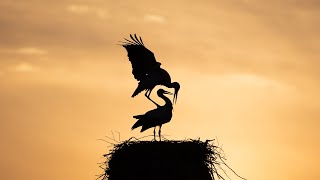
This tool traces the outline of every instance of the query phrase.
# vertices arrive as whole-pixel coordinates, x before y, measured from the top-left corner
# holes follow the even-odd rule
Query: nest
[[[104,155],[107,160],[99,165],[105,172],[97,177],[98,180],[139,180],[181,180],[205,180],[220,179],[225,180],[228,176],[222,166],[222,165],[227,167],[239,177],[233,170],[226,165],[223,150],[219,147],[213,144],[212,140],[203,141],[190,139],[181,141],[142,141],[132,138],[113,146],[109,153]]]

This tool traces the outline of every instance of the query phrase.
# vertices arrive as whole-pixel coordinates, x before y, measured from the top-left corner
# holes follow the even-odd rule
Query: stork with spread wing
[[[150,101],[154,102],[150,97],[150,95],[155,86],[160,85],[166,86],[166,87],[175,89],[173,100],[176,103],[178,94],[181,85],[177,82],[171,82],[171,78],[167,71],[161,68],[160,69],[161,63],[157,62],[153,53],[145,47],[141,37],[137,38],[136,34],[132,35],[130,33],[131,41],[125,38],[126,42],[121,42],[124,44],[120,44],[127,50],[129,60],[132,65],[132,73],[135,79],[139,81],[138,86],[132,95],[133,98],[141,92],[145,90],[145,95]]]

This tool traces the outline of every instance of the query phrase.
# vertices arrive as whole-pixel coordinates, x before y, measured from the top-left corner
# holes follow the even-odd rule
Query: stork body
[[[165,94],[173,94],[162,89],[159,89],[157,92],[158,96],[164,100],[165,104],[161,106],[154,102],[156,104],[157,108],[149,111],[143,115],[139,115],[133,116],[135,118],[139,120],[132,126],[132,130],[138,127],[142,126],[140,133],[150,128],[154,127],[154,139],[155,137],[155,130],[156,126],[159,126],[159,130],[158,134],[161,142],[161,129],[162,125],[171,121],[173,107],[171,102],[169,98],[164,95]]]
[[[143,91],[146,91],[145,96],[153,102],[150,97],[152,90],[158,85],[163,85],[169,88],[174,88],[175,90],[173,101],[175,102],[177,98],[178,93],[180,86],[178,82],[171,82],[171,78],[168,72],[161,67],[160,69],[161,63],[157,62],[153,53],[145,47],[141,38],[139,39],[135,34],[134,36],[130,35],[131,40],[125,39],[127,42],[123,42],[122,46],[127,50],[128,54],[129,61],[131,62],[132,68],[132,73],[135,79],[139,81],[138,86],[132,95],[134,97]]]
[[[168,72],[165,70],[161,68],[158,69],[152,72],[146,76],[139,82],[138,86],[132,95],[132,97],[134,97],[140,93],[145,90],[146,92],[145,94],[148,99],[150,95],[155,86],[160,85],[166,86],[168,88],[176,88],[179,86],[178,83],[174,82],[173,83],[171,82],[171,78]]]

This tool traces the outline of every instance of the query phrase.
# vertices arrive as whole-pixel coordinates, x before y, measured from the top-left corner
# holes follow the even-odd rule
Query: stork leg
[[[147,89],[145,93],[145,96],[148,97],[148,95],[149,89]]]
[[[148,97],[149,97],[153,89],[149,89]]]
[[[154,140],[156,140],[156,134],[155,136],[156,132],[155,134],[156,128],[155,126],[154,129]]]
[[[160,142],[161,140],[161,129],[162,125],[160,125],[159,128],[159,134],[158,132],[159,136]]]
[[[148,89],[145,94],[145,95],[147,98],[148,99],[152,102],[158,107],[161,105],[158,104],[150,98],[150,93],[151,95],[152,88],[151,90],[149,89]]]

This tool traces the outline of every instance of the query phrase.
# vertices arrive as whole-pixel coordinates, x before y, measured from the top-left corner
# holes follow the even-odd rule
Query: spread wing
[[[132,75],[133,73],[135,79],[139,81],[149,74],[153,71],[160,68],[161,63],[157,62],[153,53],[145,47],[141,38],[141,37],[138,38],[135,33],[134,36],[130,34],[130,36],[131,40],[125,39],[126,41],[121,44],[127,51],[129,60],[131,62],[132,66]]]

